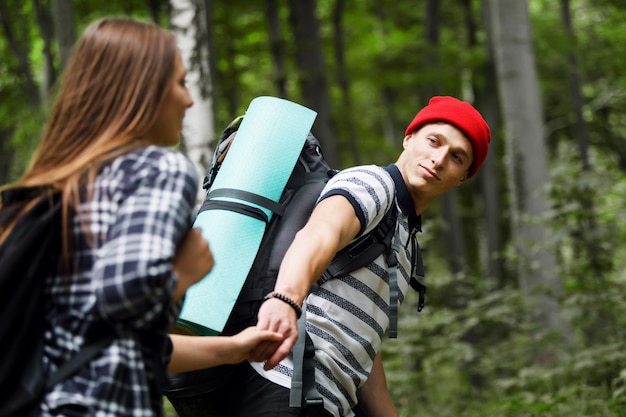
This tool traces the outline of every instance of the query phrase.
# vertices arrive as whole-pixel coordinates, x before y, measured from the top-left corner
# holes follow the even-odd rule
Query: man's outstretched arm
[[[347,199],[339,194],[325,199],[316,206],[308,222],[296,235],[281,264],[274,290],[301,306],[308,293],[311,286],[323,273],[339,250],[348,245],[360,230],[361,225],[353,207]],[[291,350],[298,337],[296,311],[287,303],[277,298],[271,298],[263,303],[259,311],[257,327],[277,332],[283,335],[284,339],[281,343],[266,343],[260,350],[259,356],[267,358],[265,369],[270,369],[277,365]]]

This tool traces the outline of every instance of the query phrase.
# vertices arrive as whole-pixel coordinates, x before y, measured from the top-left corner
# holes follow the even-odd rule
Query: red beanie
[[[440,122],[444,122],[452,124],[464,133],[470,141],[473,149],[473,154],[474,158],[468,174],[468,178],[472,177],[477,171],[486,158],[491,137],[489,127],[481,115],[472,105],[468,103],[449,96],[436,96],[431,98],[428,105],[419,111],[407,128],[405,134],[409,135],[427,123]]]

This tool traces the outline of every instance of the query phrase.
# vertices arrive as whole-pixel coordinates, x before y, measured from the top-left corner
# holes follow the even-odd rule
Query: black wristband
[[[264,297],[264,301],[274,298],[278,299],[286,303],[292,307],[295,311],[298,319],[300,318],[302,314],[302,310],[300,306],[292,299],[279,292],[274,291],[269,293]]]

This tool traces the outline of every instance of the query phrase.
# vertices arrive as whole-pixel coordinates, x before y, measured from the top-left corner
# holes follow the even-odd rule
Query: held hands
[[[194,336],[174,334],[170,335],[173,347],[171,360],[168,365],[168,372],[172,373],[192,371],[227,364],[236,364],[246,361],[262,361],[263,358],[258,357],[254,349],[262,343],[275,342],[282,340],[282,336],[277,333],[265,330],[261,330],[253,326],[245,329],[233,336]]]
[[[287,356],[297,340],[298,336],[297,320],[295,310],[288,304],[276,298],[270,298],[262,304],[258,314],[258,321],[257,326],[259,329],[268,330],[281,334],[283,338],[282,341],[269,341],[261,343],[254,351],[253,354],[257,361],[267,360],[263,368],[268,370],[273,368],[283,359]]]
[[[202,279],[210,272],[214,265],[214,260],[211,252],[207,240],[203,238],[199,228],[194,228],[188,232],[178,248],[173,260],[173,268],[178,278],[176,287],[173,296],[174,301],[178,300],[183,297],[188,288]]]
[[[281,334],[267,330],[261,330],[255,326],[251,326],[232,336],[233,345],[233,354],[232,363],[239,363],[243,361],[256,362],[262,362],[265,358],[260,356],[256,348],[264,343],[279,343],[283,339]]]

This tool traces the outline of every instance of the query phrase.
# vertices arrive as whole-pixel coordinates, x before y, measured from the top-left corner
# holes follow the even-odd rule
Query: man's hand
[[[264,369],[268,370],[273,368],[283,359],[287,356],[297,340],[298,336],[297,318],[295,310],[288,304],[276,298],[271,298],[264,302],[259,310],[257,328],[264,330],[270,330],[281,334],[284,339],[280,342],[264,342],[257,347],[254,352],[255,357],[265,361]]]

